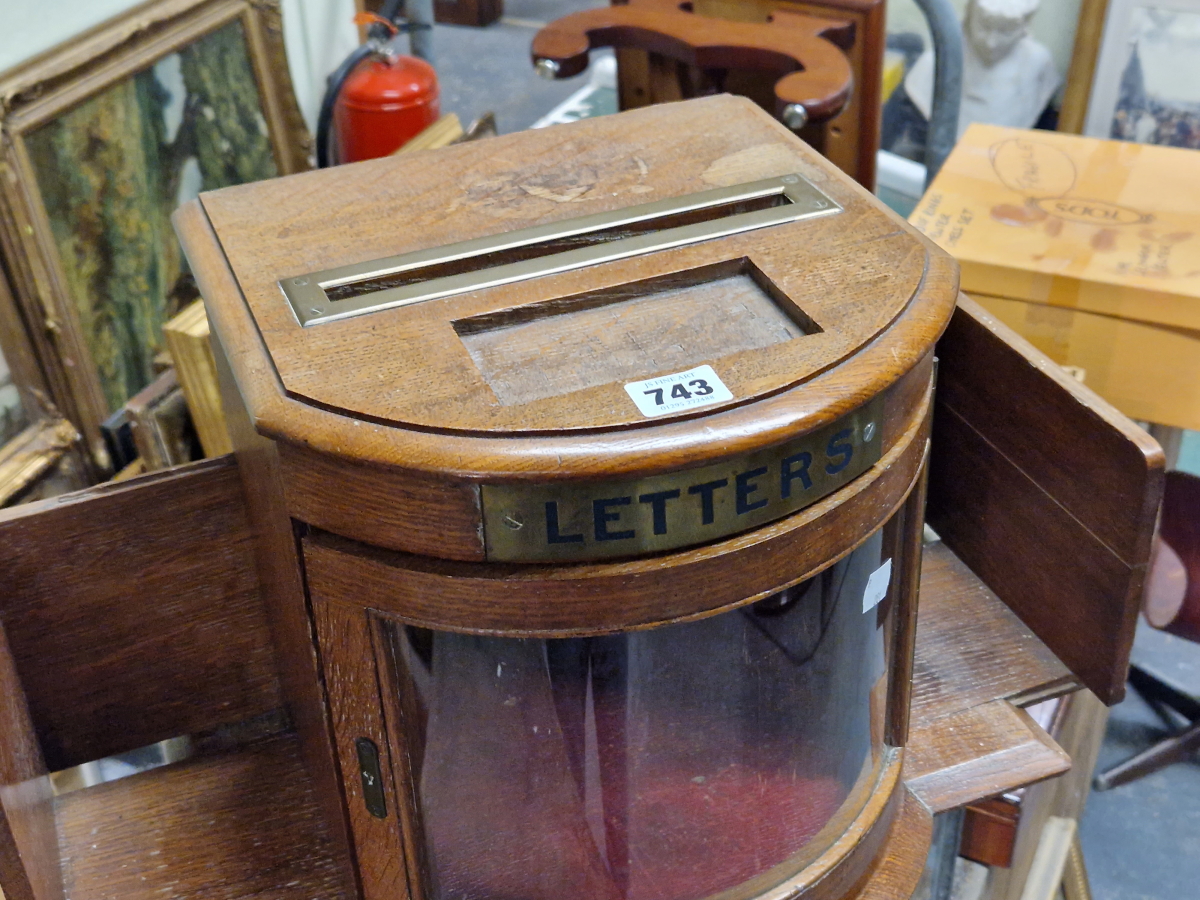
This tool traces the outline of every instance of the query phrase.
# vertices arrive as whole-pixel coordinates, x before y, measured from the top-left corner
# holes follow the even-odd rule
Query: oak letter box
[[[227,409],[258,534],[274,634],[292,710],[335,816],[347,823],[364,897],[436,900],[698,900],[705,897],[842,897],[868,872],[893,817],[906,734],[936,340],[953,311],[958,276],[951,260],[749,102],[715,97],[204,194],[177,219],[212,322]]]

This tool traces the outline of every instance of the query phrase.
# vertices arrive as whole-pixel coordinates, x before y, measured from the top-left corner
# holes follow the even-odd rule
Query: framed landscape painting
[[[292,93],[283,47],[278,4],[269,0],[154,0],[0,77],[0,96],[11,98],[3,112],[3,162],[12,175],[0,182],[0,238],[17,316],[25,323],[30,349],[52,401],[83,435],[98,473],[109,467],[98,424],[154,379],[163,366],[162,325],[197,295],[169,220],[176,206],[203,191],[307,169],[311,145]]]

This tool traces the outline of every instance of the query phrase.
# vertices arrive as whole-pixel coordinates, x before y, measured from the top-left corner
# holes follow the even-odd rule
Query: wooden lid
[[[746,101],[720,96],[443,149],[205,193],[201,202],[260,337],[265,359],[237,379],[261,430],[272,436],[360,457],[379,453],[360,442],[364,422],[425,435],[506,436],[655,429],[680,418],[698,420],[797,388],[851,359],[930,293],[925,281],[939,253],[784,129]],[[328,270],[741,184],[798,174],[836,205],[829,214],[403,306],[302,326],[279,284]],[[729,391],[728,400],[651,418],[638,408],[624,385],[709,364]],[[932,320],[897,347],[890,373],[864,369],[844,390],[864,402],[921,356],[941,328],[955,292],[944,264]],[[335,413],[338,433],[298,429],[297,406]]]
[[[481,558],[480,534],[497,530],[480,523],[480,483],[502,504],[518,484],[649,479],[647,491],[666,490],[654,478],[680,470],[736,480],[721,467],[765,451],[776,468],[793,441],[807,436],[829,449],[844,426],[865,446],[880,425],[881,438],[825,487],[812,490],[809,504],[880,459],[916,416],[925,386],[883,393],[926,360],[954,305],[957,275],[949,258],[749,101],[723,95],[207,193],[175,218],[242,400],[259,432],[281,443],[288,472],[303,469],[309,487],[287,486],[291,515],[380,545],[463,558]],[[428,487],[396,486],[396,497],[450,490],[437,524],[456,518],[461,539],[429,547],[411,513],[381,485],[400,472]],[[334,516],[322,485],[358,466],[359,493],[340,497],[347,516]],[[730,521],[727,534],[785,514],[772,510]],[[673,540],[641,548],[649,552],[679,545]],[[382,506],[377,517],[361,514],[367,504]]]

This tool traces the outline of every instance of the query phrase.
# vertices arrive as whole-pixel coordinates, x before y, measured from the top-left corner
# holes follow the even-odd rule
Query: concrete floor
[[[1200,759],[1194,757],[1134,782],[1103,792],[1092,792],[1081,826],[1081,836],[1095,900],[1192,900],[1200,897]],[[1132,661],[1190,693],[1200,697],[1200,645],[1154,630],[1140,621]],[[1113,766],[1165,737],[1163,725],[1142,699],[1131,691],[1124,702],[1113,709],[1098,763],[1098,771]],[[1178,466],[1183,470],[1200,475],[1200,434],[1190,431],[1184,435]]]
[[[1132,784],[1092,795],[1080,827],[1095,900],[1200,900],[1200,765],[1196,762],[1178,764]],[[529,60],[529,45],[539,25],[578,9],[604,4],[589,0],[506,0],[505,18],[484,29],[437,25],[435,36],[443,112],[456,112],[465,124],[488,109],[495,112],[501,133],[523,130],[588,82],[588,74],[551,84],[536,77]],[[1200,646],[1142,627],[1135,648],[1135,660],[1200,695]],[[1140,699],[1133,695],[1113,710],[1099,765],[1103,769],[1137,752],[1162,735],[1161,724]],[[1189,435],[1184,444],[1180,467],[1200,473],[1200,435]]]
[[[530,61],[530,44],[539,26],[574,11],[608,4],[591,0],[506,0],[504,16],[497,22],[483,28],[437,25],[434,32],[436,63],[441,91],[442,113],[456,112],[465,127],[472,120],[487,111],[495,112],[499,132],[507,133],[523,130],[588,82],[587,71],[570,79],[548,82],[537,76]]]
[[[1095,900],[1193,900],[1200,897],[1200,762],[1195,759],[1170,767],[1126,785],[1091,794],[1081,826],[1081,838]],[[1135,663],[1200,696],[1200,646],[1140,624],[1133,655]],[[1165,736],[1161,722],[1140,698],[1131,691],[1124,702],[1113,709],[1097,767],[1102,770],[1126,759]]]

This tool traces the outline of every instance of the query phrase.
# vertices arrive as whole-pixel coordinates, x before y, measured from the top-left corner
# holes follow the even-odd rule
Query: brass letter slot
[[[284,279],[279,282],[301,325],[307,326],[585,267],[789,222],[840,212],[840,207],[800,175],[785,176],[669,199],[367,262]]]

